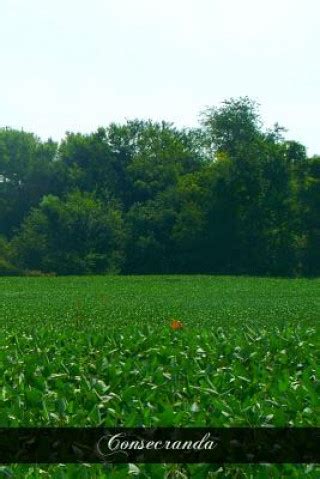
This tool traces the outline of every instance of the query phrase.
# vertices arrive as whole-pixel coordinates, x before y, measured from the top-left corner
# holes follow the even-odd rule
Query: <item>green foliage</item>
[[[126,273],[195,273],[250,274],[276,276],[320,275],[319,190],[319,157],[308,158],[304,146],[294,141],[286,141],[283,135],[284,129],[277,124],[271,129],[264,129],[256,102],[246,97],[224,101],[221,106],[207,109],[202,115],[201,128],[180,130],[169,123],[133,120],[121,125],[113,123],[90,134],[68,133],[59,146],[50,140],[42,142],[32,134],[8,129],[0,129],[0,233],[9,240],[10,258],[2,258],[1,275],[10,272],[12,262],[22,268],[62,274],[79,274],[115,271]]]
[[[202,113],[202,122],[208,132],[207,141],[214,151],[221,151],[226,152],[232,155],[237,153],[240,147],[244,149],[251,143],[255,141],[257,137],[261,134],[260,128],[261,124],[258,112],[258,105],[247,97],[240,98],[236,99],[232,99],[224,101],[221,107],[216,107],[210,108]]]
[[[191,137],[192,133],[177,130],[170,124],[162,122],[162,124],[147,122],[140,125],[135,141],[135,151],[131,162],[127,169],[136,192],[136,201],[144,201],[152,198],[157,194],[163,192],[166,188],[171,187],[177,184],[179,177],[196,169],[199,165],[196,151],[193,146]]]
[[[173,426],[319,426],[320,409],[319,380],[319,280],[291,280],[225,277],[187,276],[110,277],[93,276],[62,278],[0,278],[0,383],[0,422],[2,427],[31,426]],[[137,465],[142,477],[181,477],[182,472],[187,478],[234,477],[319,477],[319,468],[304,466],[226,466],[222,468],[211,465],[142,465]],[[49,467],[11,466],[6,469],[16,477],[40,477],[42,468],[51,477],[128,477],[129,465],[111,467],[107,472],[102,466],[57,466]],[[183,330],[173,331],[169,326],[173,317],[184,323]]]
[[[85,272],[97,273],[108,272],[117,272],[121,266],[124,234],[121,212],[114,204],[105,205],[88,193],[81,193],[77,191],[68,195],[64,201],[55,196],[49,195],[44,197],[38,208],[33,209],[22,225],[21,231],[12,242],[17,259],[24,268],[64,274],[81,274]]]
[[[16,275],[20,273],[19,269],[11,263],[11,248],[9,244],[5,239],[4,237],[0,236],[0,275]]]
[[[304,274],[315,276],[319,274],[320,268],[320,217],[319,213],[320,197],[320,157],[313,157],[309,162],[306,172],[299,185],[299,195],[300,219],[301,256]]]
[[[43,142],[32,134],[21,131],[6,129],[0,129],[0,233],[8,236],[12,236],[15,230],[19,225],[30,208],[37,205],[43,195],[47,193],[51,189],[55,187],[54,180],[54,158],[56,153],[57,145],[51,140]]]
[[[19,270],[7,260],[3,258],[0,257],[0,275],[15,275],[19,274]]]
[[[110,196],[121,197],[122,193],[124,171],[119,159],[108,143],[107,133],[104,128],[100,128],[94,133],[88,135],[69,133],[59,147],[59,159],[61,166],[60,188],[62,192],[66,193],[71,190],[76,189],[86,192],[94,192],[98,194],[102,197]]]

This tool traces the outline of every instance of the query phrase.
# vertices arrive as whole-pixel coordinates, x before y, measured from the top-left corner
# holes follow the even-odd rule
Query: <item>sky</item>
[[[0,0],[0,125],[31,131],[44,139],[50,137],[59,141],[67,131],[90,132],[101,126],[136,118],[171,121],[180,127],[192,127],[198,124],[200,112],[208,107],[220,105],[223,100],[233,97],[248,96],[259,103],[262,118],[268,128],[276,122],[288,129],[286,137],[300,142],[307,146],[309,155],[320,153],[319,115],[320,111],[320,0],[67,0]]]

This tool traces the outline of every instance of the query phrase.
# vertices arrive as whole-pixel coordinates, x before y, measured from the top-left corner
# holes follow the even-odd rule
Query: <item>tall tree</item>
[[[220,259],[219,268],[226,272],[258,274],[291,274],[293,266],[292,254],[294,247],[293,231],[288,221],[290,217],[291,171],[281,143],[278,125],[273,133],[263,131],[256,104],[245,97],[225,102],[222,107],[207,110],[204,115],[203,124],[207,132],[208,143],[211,147],[215,160],[212,191],[212,197],[207,208],[209,237],[212,241],[214,270],[215,257]]]

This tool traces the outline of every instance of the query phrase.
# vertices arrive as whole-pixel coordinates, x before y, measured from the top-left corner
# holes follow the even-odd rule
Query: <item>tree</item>
[[[301,249],[300,264],[302,273],[308,275],[316,276],[320,275],[320,217],[319,213],[320,201],[320,156],[315,156],[307,160],[306,174],[304,176],[298,192],[298,204],[300,216],[300,239]]]
[[[88,135],[81,134],[67,133],[66,138],[62,141],[58,151],[60,163],[61,184],[60,195],[74,189],[78,189],[83,192],[88,192],[96,194],[99,198],[121,198],[121,177],[122,173],[119,169],[118,159],[108,143],[107,134],[105,128],[100,128],[95,132]]]
[[[48,193],[52,187],[52,179],[54,166],[54,162],[57,146],[51,139],[44,143],[32,134],[21,131],[6,129],[0,129],[0,233],[9,237],[13,235],[15,230],[19,227],[24,217],[31,207],[37,205],[43,195]]]
[[[249,144],[257,139],[261,134],[261,123],[258,111],[258,105],[253,101],[247,97],[241,97],[237,99],[232,98],[223,102],[222,106],[210,108],[201,113],[202,120],[202,124],[205,128],[207,133],[207,143],[214,152],[224,152],[232,156],[240,151],[244,151]]]
[[[179,131],[170,124],[165,122],[159,123],[154,123],[149,121],[136,124],[135,136],[132,140],[134,147],[132,159],[128,165],[127,170],[133,189],[133,202],[143,202],[155,198],[156,195],[170,187],[176,185],[180,176],[196,170],[200,167],[201,161],[199,153],[195,148],[194,135],[194,131]]]
[[[175,220],[175,211],[173,206],[166,201],[166,194],[164,193],[155,198],[144,203],[135,203],[128,212],[126,219],[127,221],[127,239],[125,273],[137,273],[141,274],[156,273],[167,273],[174,272],[175,259],[174,254],[173,243],[171,238],[172,230]]]
[[[206,129],[208,142],[211,146],[215,161],[211,198],[207,207],[208,229],[213,248],[217,253],[211,257],[219,259],[217,264],[213,258],[213,269],[220,268],[225,272],[255,274],[292,274],[294,267],[294,232],[290,223],[292,216],[290,200],[291,190],[291,169],[287,154],[282,145],[277,126],[274,134],[263,131],[256,104],[247,98],[227,101],[221,107],[207,110],[204,115],[203,125]]]
[[[61,274],[74,274],[116,272],[120,270],[123,259],[124,228],[121,212],[115,204],[105,205],[90,194],[76,191],[71,193],[63,200],[52,195],[45,196],[38,207],[33,209],[22,225],[21,230],[12,242],[16,255],[22,267]]]
[[[20,272],[18,268],[14,265],[12,264],[11,255],[11,249],[10,245],[3,236],[0,236],[0,275],[14,275],[19,273]]]

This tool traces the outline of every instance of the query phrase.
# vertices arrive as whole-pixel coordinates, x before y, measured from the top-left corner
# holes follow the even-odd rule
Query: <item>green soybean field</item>
[[[276,426],[320,426],[320,280],[211,276],[117,276],[47,277],[0,277],[0,427],[126,426],[134,427],[181,426],[185,427]],[[320,477],[320,467],[316,465],[226,465],[192,464],[54,465],[18,465],[0,466],[0,477],[13,478],[162,478],[225,478]],[[172,327],[173,321],[182,326],[176,329]]]

